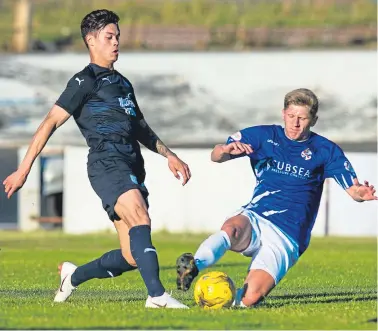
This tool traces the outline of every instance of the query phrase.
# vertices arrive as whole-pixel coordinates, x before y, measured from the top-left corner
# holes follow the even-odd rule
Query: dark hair
[[[118,25],[119,19],[118,15],[111,11],[104,9],[96,10],[86,15],[83,19],[81,23],[81,34],[84,41],[88,48],[88,45],[85,38],[88,33],[94,32],[103,29],[106,25],[110,24],[114,24]]]

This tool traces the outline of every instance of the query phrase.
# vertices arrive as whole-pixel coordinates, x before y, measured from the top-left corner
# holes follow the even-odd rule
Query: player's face
[[[285,126],[285,132],[288,138],[299,141],[307,138],[311,127],[316,123],[317,117],[313,118],[309,111],[308,107],[304,106],[293,105],[289,105],[287,108],[282,111],[283,115],[283,118]]]
[[[117,61],[119,52],[119,42],[120,32],[116,24],[109,24],[94,35],[92,37],[88,43],[90,47],[92,53],[96,59],[102,62],[111,64]]]

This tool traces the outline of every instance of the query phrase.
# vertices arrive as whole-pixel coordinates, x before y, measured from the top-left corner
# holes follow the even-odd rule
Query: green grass
[[[63,30],[70,31],[78,41],[80,37],[79,25],[85,14],[92,10],[106,7],[118,13],[121,19],[120,24],[125,25],[132,24],[138,26],[153,24],[179,26],[193,26],[216,27],[226,26],[249,27],[345,27],[357,25],[369,25],[376,26],[377,14],[377,3],[371,0],[351,0],[342,2],[334,0],[320,1],[316,0],[304,1],[289,0],[281,1],[219,1],[200,0],[182,1],[167,0],[155,1],[125,0],[89,0],[85,1],[63,0],[33,0],[34,6],[33,13],[33,37],[46,41],[52,40],[62,35]],[[9,43],[12,33],[12,8],[13,0],[2,0],[0,10],[0,44]]]
[[[115,279],[94,280],[81,285],[67,303],[53,304],[52,299],[59,283],[56,267],[61,260],[69,260],[81,264],[99,256],[104,252],[117,247],[116,234],[107,234],[84,236],[69,236],[56,232],[23,234],[11,232],[0,232],[0,329],[207,329],[377,329],[377,322],[367,322],[377,317],[377,243],[375,239],[314,238],[309,249],[278,286],[260,306],[251,310],[237,310],[205,311],[194,305],[192,292],[182,293],[175,290],[175,259],[181,252],[194,251],[205,235],[175,235],[164,233],[154,233],[154,244],[158,249],[162,280],[168,291],[192,308],[186,311],[162,310],[146,310],[144,306],[146,294],[139,272],[133,271]],[[249,260],[241,255],[230,252],[212,269],[226,271],[240,287],[244,278]]]

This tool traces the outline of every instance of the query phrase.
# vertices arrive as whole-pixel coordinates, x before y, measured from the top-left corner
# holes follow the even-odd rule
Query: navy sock
[[[107,278],[120,276],[124,272],[136,269],[136,267],[130,265],[124,258],[120,249],[116,249],[106,253],[101,257],[84,265],[78,267],[72,275],[71,280],[72,285],[75,287],[88,280],[96,278]]]
[[[151,228],[147,225],[133,226],[129,232],[131,253],[136,262],[150,296],[155,297],[164,294],[165,290],[159,278],[159,267],[157,253],[151,242]]]

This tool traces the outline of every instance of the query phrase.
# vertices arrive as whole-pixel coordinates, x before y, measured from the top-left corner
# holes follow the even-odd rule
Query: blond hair
[[[303,88],[299,88],[301,89],[297,89],[290,92],[285,95],[284,104],[284,109],[287,109],[290,105],[307,106],[313,118],[317,115],[318,107],[319,102],[317,97],[311,90]]]

